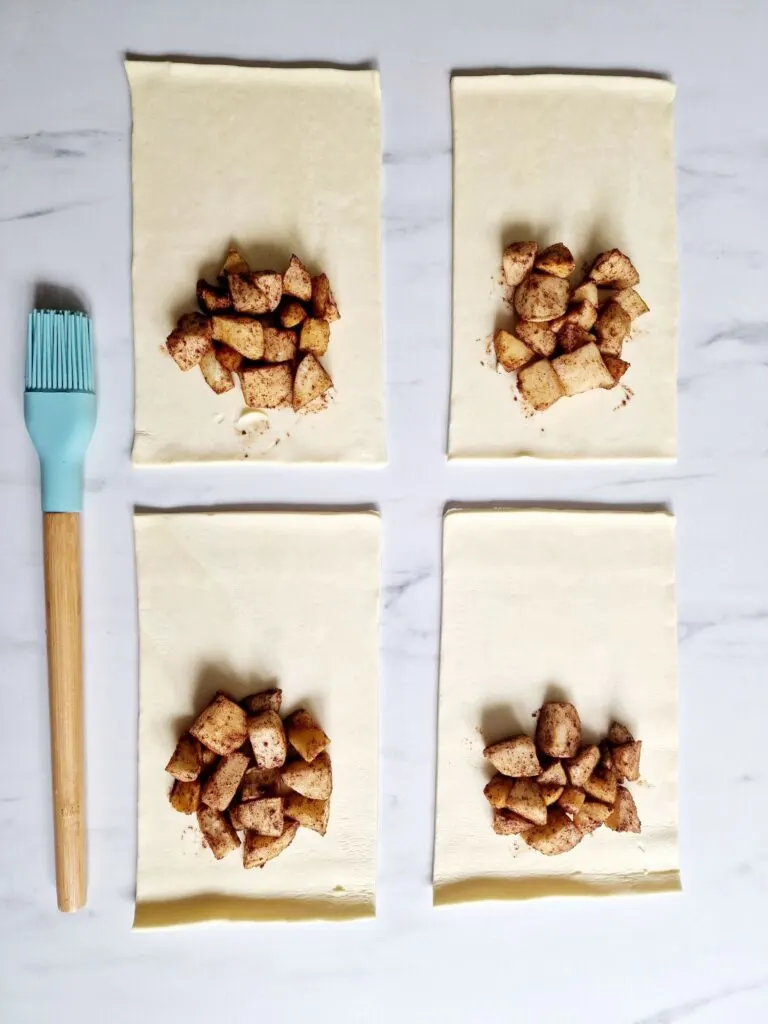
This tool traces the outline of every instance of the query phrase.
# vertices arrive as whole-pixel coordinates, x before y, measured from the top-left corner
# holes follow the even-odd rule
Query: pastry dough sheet
[[[674,520],[666,514],[579,512],[482,511],[449,513],[444,524],[444,578],[439,707],[438,762],[433,896],[435,903],[566,895],[604,895],[679,889],[677,824],[676,623],[674,589]],[[565,855],[546,858],[515,837],[499,837],[491,829],[491,810],[481,790],[493,772],[481,753],[485,745],[518,732],[534,732],[533,712],[550,699],[570,699],[580,712],[586,740],[602,738],[614,718],[626,724],[643,743],[640,782],[631,785],[642,823],[641,835],[617,834],[602,828]]]
[[[379,517],[372,513],[338,514],[219,513],[215,514],[138,514],[135,518],[139,597],[140,683],[138,855],[135,927],[160,927],[209,920],[278,920],[361,917],[374,915],[377,823],[377,758],[379,551]],[[330,736],[334,783],[327,836],[301,828],[289,849],[261,870],[243,870],[241,849],[218,863],[203,845],[195,817],[174,812],[168,801],[171,778],[163,770],[179,736],[219,687],[237,698],[270,685],[282,686],[285,711],[307,705]]]
[[[673,139],[673,84],[649,78],[543,74],[537,75],[455,76],[452,82],[454,157],[453,363],[449,439],[449,458],[502,458],[522,456],[568,459],[668,459],[676,456],[676,364],[678,289]],[[618,247],[631,256],[641,276],[640,290],[651,311],[634,323],[632,339],[624,345],[624,358],[632,364],[623,381],[634,394],[624,403],[625,389],[596,390],[560,401],[543,413],[528,415],[516,396],[515,374],[497,374],[493,353],[486,350],[494,330],[513,323],[499,283],[502,251],[509,242],[531,238],[543,246],[561,240],[572,249],[577,262],[576,283],[582,264],[606,248]]]
[[[135,417],[134,462],[144,464],[265,459],[286,462],[385,463],[380,274],[380,98],[378,74],[372,71],[240,67],[142,61],[127,61],[133,112],[133,303],[135,354]],[[206,385],[198,369],[182,373],[165,350],[165,339],[181,312],[196,309],[195,284],[202,275],[213,281],[231,241],[239,246],[254,268],[284,269],[293,251],[316,273],[327,272],[341,312],[323,362],[336,385],[327,407],[315,415],[282,410],[240,421],[244,408],[240,387],[218,397]]]

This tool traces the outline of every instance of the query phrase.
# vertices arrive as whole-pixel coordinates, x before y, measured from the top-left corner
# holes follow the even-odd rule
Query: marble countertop
[[[238,2],[5,0],[0,9],[0,287],[0,453],[2,729],[0,789],[0,1017],[5,1024],[75,1020],[85,1023],[218,1019],[223,1002],[265,1019],[348,1022],[411,1021],[537,1020],[543,998],[560,1021],[634,1024],[768,1020],[768,963],[763,909],[768,881],[768,780],[764,752],[768,704],[768,576],[765,535],[768,505],[768,135],[759,105],[766,91],[767,6],[760,1],[636,4],[515,0],[392,0],[373,5],[346,0],[286,5]],[[129,97],[121,62],[124,53],[378,64],[382,74],[384,133],[384,266],[389,466],[382,470],[284,468],[133,471],[128,454],[132,430],[130,263]],[[131,505],[372,503],[381,505],[385,536],[378,919],[344,926],[215,927],[134,935],[137,655]],[[440,521],[446,502],[671,505],[678,517],[682,896],[472,906],[437,912],[430,905],[439,602]],[[450,70],[461,67],[632,68],[667,73],[677,82],[677,152],[683,305],[680,350],[680,457],[677,465],[447,464],[444,457],[449,369],[451,231]],[[90,903],[84,914],[59,916],[54,901],[37,464],[23,425],[21,382],[25,318],[36,294],[50,300],[53,283],[83,296],[99,326],[101,413],[90,454],[84,539],[90,840]]]

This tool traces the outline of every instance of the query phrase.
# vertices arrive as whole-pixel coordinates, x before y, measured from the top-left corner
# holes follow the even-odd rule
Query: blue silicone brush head
[[[81,512],[83,493],[83,467],[86,450],[94,429],[96,417],[96,398],[94,389],[92,332],[90,319],[82,313],[36,310],[29,316],[25,381],[25,417],[28,431],[40,458],[43,512]]]

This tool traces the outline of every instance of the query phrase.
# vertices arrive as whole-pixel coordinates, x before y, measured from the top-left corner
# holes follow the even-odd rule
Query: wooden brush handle
[[[43,528],[48,661],[57,899],[60,911],[71,912],[81,909],[86,904],[86,841],[82,657],[79,513],[44,513]]]

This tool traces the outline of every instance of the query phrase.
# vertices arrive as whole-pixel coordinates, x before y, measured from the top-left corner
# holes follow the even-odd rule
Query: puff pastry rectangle
[[[264,459],[288,462],[385,462],[380,276],[380,97],[378,73],[320,68],[271,68],[143,61],[126,62],[133,109],[133,304],[136,380],[135,462],[156,464]],[[294,251],[314,273],[327,273],[341,312],[323,363],[336,385],[330,404],[319,414],[297,416],[290,409],[269,413],[269,429],[262,433],[242,424],[243,402],[239,387],[223,395],[214,395],[196,368],[183,374],[168,356],[163,344],[180,313],[195,309],[195,283],[202,275],[212,282],[231,241],[239,246],[254,268],[283,270]]]
[[[138,574],[140,647],[139,803],[136,927],[158,927],[207,920],[249,920],[362,917],[374,914],[377,818],[377,719],[379,559],[379,517],[374,514],[323,514],[219,513],[136,515],[135,523]],[[219,862],[203,847],[195,819],[175,812],[167,802],[171,779],[163,770],[179,735],[220,688],[237,698],[273,685],[282,687],[285,711],[307,705],[329,736],[334,781],[329,827],[324,837],[302,828],[289,848],[263,869],[243,870],[241,849]]]
[[[445,520],[443,606],[440,676],[434,899],[437,904],[480,899],[524,899],[541,896],[592,895],[679,889],[677,822],[676,629],[674,589],[674,519],[664,514],[582,512],[488,511],[449,514]],[[491,772],[482,754],[485,744],[521,732],[534,733],[534,713],[546,699],[570,699],[579,711],[586,736],[603,737],[614,718],[625,724],[643,744],[640,782],[631,785],[642,823],[642,834],[618,834],[602,828],[563,856],[545,857],[514,837],[500,837],[491,830],[491,811],[482,791]]]
[[[454,139],[453,350],[449,451],[451,458],[503,458],[519,456],[570,459],[667,459],[676,456],[676,355],[678,312],[677,252],[673,139],[673,84],[652,78],[580,75],[455,76],[452,83]],[[630,256],[642,277],[639,289],[651,311],[636,321],[622,357],[632,364],[623,381],[632,391],[630,398],[623,389],[597,390],[559,401],[543,413],[529,416],[514,396],[513,375],[495,373],[486,347],[495,328],[509,326],[512,319],[502,301],[499,277],[503,247],[513,241],[532,239],[542,246],[561,241],[571,248],[577,261],[576,283],[582,264],[603,250],[618,247]]]

